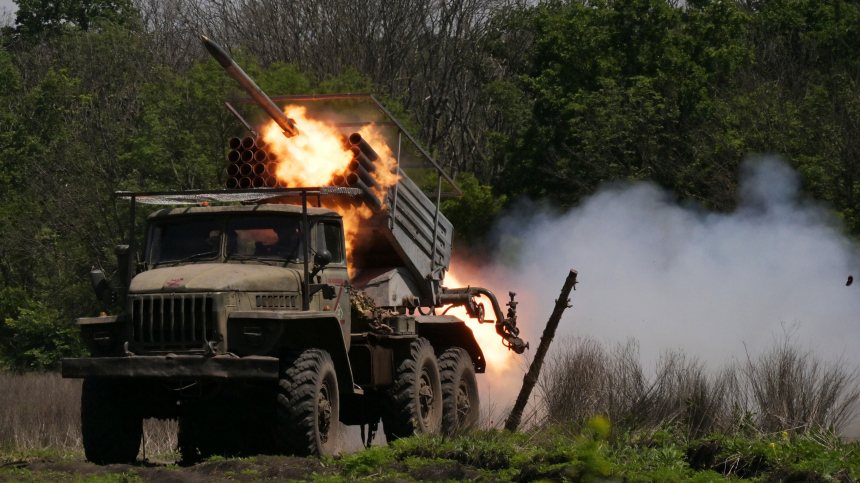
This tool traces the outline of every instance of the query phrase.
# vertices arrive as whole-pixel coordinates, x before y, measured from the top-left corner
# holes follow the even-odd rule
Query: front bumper
[[[278,358],[253,356],[246,357],[181,355],[161,356],[97,357],[61,359],[62,378],[140,378],[238,380],[276,381],[279,377],[279,362]]]

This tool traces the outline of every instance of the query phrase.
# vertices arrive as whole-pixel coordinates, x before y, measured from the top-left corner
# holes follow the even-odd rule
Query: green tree
[[[131,0],[15,0],[18,7],[16,14],[17,33],[27,37],[33,37],[44,33],[55,34],[67,29],[75,28],[85,31],[110,23],[116,25],[127,27],[134,25],[136,20],[137,12]]]

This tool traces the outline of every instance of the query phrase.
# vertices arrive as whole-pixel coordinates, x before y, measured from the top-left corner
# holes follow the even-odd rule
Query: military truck
[[[63,377],[84,378],[80,412],[86,458],[97,463],[132,462],[139,453],[144,418],[179,420],[179,450],[186,461],[218,454],[280,453],[302,455],[329,455],[338,450],[339,423],[361,426],[369,445],[380,421],[388,441],[418,433],[457,432],[475,424],[480,410],[476,375],[487,368],[483,353],[466,323],[436,310],[444,306],[464,306],[471,317],[494,324],[505,345],[520,354],[527,346],[518,336],[513,293],[505,316],[494,294],[480,287],[448,288],[441,285],[450,262],[453,226],[438,209],[443,180],[454,183],[372,96],[358,96],[376,106],[400,139],[408,139],[436,171],[439,179],[435,205],[398,165],[398,180],[377,203],[369,201],[366,186],[281,187],[172,192],[117,192],[115,197],[130,201],[128,244],[116,247],[119,284],[111,283],[100,269],[90,273],[97,296],[107,303],[120,300],[124,313],[81,318],[77,321],[91,357],[62,360]],[[337,208],[371,205],[374,214],[360,224],[353,248],[347,253],[343,219]],[[167,205],[149,215],[140,238],[136,224],[137,205]],[[496,320],[486,320],[478,296],[488,297]],[[253,134],[254,126],[240,115],[231,102],[226,105]],[[296,96],[273,99],[283,101],[308,100]]]

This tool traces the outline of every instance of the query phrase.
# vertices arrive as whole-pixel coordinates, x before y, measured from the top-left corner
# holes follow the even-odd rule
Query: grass
[[[762,433],[789,431],[831,430],[838,433],[857,417],[860,406],[860,388],[856,372],[841,360],[826,361],[797,345],[787,335],[767,351],[734,363],[715,372],[708,371],[703,363],[679,351],[664,353],[650,376],[642,364],[635,341],[609,346],[587,337],[573,338],[558,344],[561,348],[547,364],[539,384],[545,423],[582,423],[597,415],[604,415],[614,422],[614,431],[653,430],[667,424],[682,424],[687,434],[697,438],[710,433],[741,434],[751,431]]]
[[[608,347],[586,337],[564,343],[545,369],[540,385],[542,405],[536,411],[543,418],[517,434],[490,428],[453,437],[419,436],[358,452],[315,460],[265,456],[236,459],[214,457],[194,467],[160,466],[159,471],[209,471],[218,476],[239,481],[257,481],[271,474],[289,474],[291,479],[331,482],[388,480],[601,481],[656,482],[669,481],[775,481],[844,482],[860,480],[860,443],[840,439],[839,430],[856,415],[860,396],[856,374],[839,361],[825,361],[785,339],[760,355],[753,355],[713,373],[697,360],[679,352],[666,353],[652,373],[643,368],[634,342]],[[143,465],[122,474],[109,474],[84,462],[79,429],[80,382],[50,374],[0,375],[0,481],[67,481],[96,482],[147,481],[154,469]],[[150,420],[145,422],[146,454],[176,456],[176,423]],[[35,470],[2,464],[21,461],[49,462]],[[73,462],[85,475],[64,469],[63,462]],[[490,414],[486,421],[503,419],[502,415]]]
[[[0,372],[0,451],[0,464],[21,459],[68,458],[84,455],[80,430],[80,405],[81,379],[64,379],[55,373],[31,373],[20,375]],[[144,420],[147,456],[174,456],[177,445],[177,423],[173,421]]]

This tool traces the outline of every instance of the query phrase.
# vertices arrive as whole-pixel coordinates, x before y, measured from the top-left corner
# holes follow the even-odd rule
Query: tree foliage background
[[[197,36],[203,32],[229,48],[242,66],[271,94],[372,91],[408,123],[441,164],[460,180],[467,196],[443,204],[465,244],[479,242],[490,226],[489,216],[520,197],[544,198],[563,208],[573,205],[607,181],[649,179],[713,210],[732,210],[739,163],[751,153],[780,153],[802,173],[808,194],[831,204],[852,234],[860,233],[857,199],[860,173],[860,3],[847,0],[599,0],[524,2],[516,0],[360,0],[348,3],[311,0],[17,0],[18,11],[0,33],[0,333],[0,359],[17,370],[52,368],[59,355],[80,352],[61,321],[98,312],[86,273],[94,266],[115,273],[113,246],[124,241],[128,206],[112,203],[114,190],[212,188],[221,185],[226,139],[243,132],[219,101],[241,92],[201,48]],[[48,332],[53,345],[43,348],[25,326]]]

